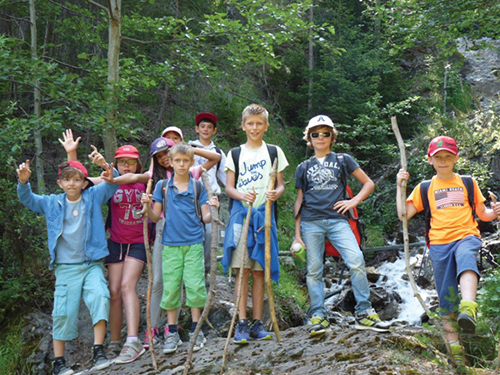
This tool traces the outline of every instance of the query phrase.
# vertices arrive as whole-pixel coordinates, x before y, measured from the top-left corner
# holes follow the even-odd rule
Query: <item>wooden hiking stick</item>
[[[203,324],[206,320],[208,323],[208,317],[210,310],[211,304],[215,296],[216,290],[217,257],[218,243],[218,228],[219,224],[223,226],[225,225],[219,220],[218,209],[212,206],[209,206],[211,217],[212,230],[211,247],[211,257],[210,280],[210,286],[205,306],[201,315],[199,321],[191,339],[185,364],[184,375],[187,375],[192,365],[191,361],[196,340]],[[202,167],[201,179],[205,187],[209,199],[215,196],[208,177],[206,170]]]
[[[148,279],[147,304],[147,331],[149,335],[150,340],[150,344],[149,349],[151,353],[152,362],[155,370],[158,370],[156,361],[154,345],[153,338],[154,340],[154,333],[152,332],[151,321],[151,297],[153,281],[152,257],[149,243],[148,224],[148,215],[146,207],[144,207],[142,212],[143,214],[143,231],[144,241],[147,259]],[[149,179],[147,186],[146,193],[148,196],[151,192],[153,179]]]
[[[280,341],[281,337],[277,320],[275,311],[275,307],[272,287],[270,274],[271,272],[271,227],[272,205],[272,201],[268,200],[266,201],[265,214],[265,281],[267,288],[269,303],[270,314],[275,334],[278,342]],[[277,157],[274,161],[268,187],[268,191],[273,190],[274,191],[277,173]]]
[[[401,200],[401,204],[403,220],[403,233],[405,256],[405,269],[409,279],[414,295],[418,300],[424,309],[424,310],[429,317],[431,316],[431,312],[425,303],[418,291],[418,288],[414,278],[410,264],[409,240],[407,215],[406,208],[406,189],[407,187],[406,180],[403,180],[401,184],[401,195],[396,198]],[[392,128],[397,140],[400,151],[401,163],[401,168],[407,171],[407,165],[404,142],[399,130],[396,117],[391,117]],[[455,365],[454,357],[452,355],[450,346],[443,328],[438,323],[436,325],[444,343],[449,357]]]
[[[497,357],[497,364],[495,368],[497,370],[499,369],[500,365],[500,343],[499,345]],[[492,201],[492,202],[497,203],[497,196],[493,193],[490,191],[488,191],[489,196]]]
[[[242,252],[241,263],[238,280],[238,291],[235,309],[226,341],[223,352],[223,358],[221,366],[221,370],[220,375],[223,375],[227,358],[227,352],[236,319],[239,309],[239,304],[241,299],[242,289],[242,285],[244,270],[245,261],[247,257],[247,242],[250,220],[252,209],[253,203],[249,203],[248,212],[246,218],[239,241],[243,247]]]

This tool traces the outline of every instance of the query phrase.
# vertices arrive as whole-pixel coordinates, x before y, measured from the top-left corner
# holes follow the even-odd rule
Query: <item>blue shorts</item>
[[[439,305],[445,315],[455,312],[459,304],[458,291],[458,284],[460,275],[465,271],[473,271],[477,274],[479,280],[480,274],[477,265],[477,254],[482,245],[482,241],[478,236],[470,235],[462,239],[448,244],[438,245],[431,245],[429,252],[432,263],[436,287],[439,299]]]
[[[78,335],[78,315],[80,304],[80,300],[82,297],[89,310],[93,325],[102,320],[108,321],[110,305],[110,295],[104,275],[104,266],[102,261],[95,261],[90,263],[64,264],[60,264],[56,265],[55,272],[56,279],[54,297],[54,306],[52,314],[53,318],[53,339],[65,341],[75,339]]]
[[[134,259],[147,264],[147,261],[144,243],[134,244],[121,244],[108,239],[108,247],[109,255],[105,259],[105,263],[106,265],[124,262],[128,257],[134,258]]]

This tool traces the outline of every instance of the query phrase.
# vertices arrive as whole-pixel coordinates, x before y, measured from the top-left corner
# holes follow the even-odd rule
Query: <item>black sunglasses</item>
[[[326,131],[328,132],[314,132],[310,133],[311,138],[313,138],[315,139],[320,137],[321,135],[324,138],[330,138],[332,136],[332,132]]]

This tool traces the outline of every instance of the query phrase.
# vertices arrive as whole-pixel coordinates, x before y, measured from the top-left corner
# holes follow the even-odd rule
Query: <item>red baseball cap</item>
[[[453,138],[445,136],[440,136],[435,138],[430,142],[427,155],[431,157],[440,151],[447,151],[455,155],[459,154],[458,153],[458,149],[455,141]]]
[[[120,158],[127,157],[137,159],[139,159],[140,156],[138,150],[133,146],[129,145],[125,145],[118,148],[115,154],[115,159]]]
[[[94,185],[92,181],[88,179],[88,173],[87,169],[83,166],[83,164],[77,161],[69,161],[67,162],[68,166],[64,168],[66,168],[70,167],[75,168],[79,170],[83,173],[84,176],[86,181],[88,181],[88,185],[84,188],[88,188]],[[59,167],[58,174],[58,178],[62,177],[61,176],[62,171],[61,167]]]
[[[216,127],[217,125],[217,118],[214,114],[206,112],[202,112],[204,113],[199,113],[196,117],[195,122],[197,126],[198,126],[201,121],[205,119],[207,119],[213,122]]]

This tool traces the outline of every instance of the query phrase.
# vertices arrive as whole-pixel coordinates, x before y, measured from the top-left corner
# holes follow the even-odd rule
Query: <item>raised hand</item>
[[[75,161],[77,160],[77,156],[76,151],[81,140],[81,137],[78,137],[75,141],[73,136],[72,129],[68,129],[62,133],[63,139],[62,141],[59,137],[58,140],[62,145],[66,151],[68,155],[68,160],[71,160]]]
[[[110,184],[113,184],[114,182],[113,170],[113,166],[112,162],[108,167],[107,163],[103,163],[105,164],[101,167],[105,169],[104,170],[101,175],[101,179]]]
[[[102,168],[106,169],[107,166],[108,168],[108,165],[105,160],[104,156],[98,152],[97,148],[93,145],[91,145],[94,151],[90,154],[89,155],[89,159],[95,164],[101,167]]]
[[[20,182],[22,184],[26,184],[28,181],[31,175],[30,165],[30,161],[28,160],[27,159],[25,163],[21,163],[16,171]]]

